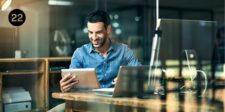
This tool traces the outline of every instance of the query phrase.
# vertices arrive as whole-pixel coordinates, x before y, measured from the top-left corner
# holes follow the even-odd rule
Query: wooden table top
[[[160,106],[158,105],[174,108],[183,108],[184,106],[191,105],[191,108],[195,109],[199,108],[202,110],[215,110],[215,108],[214,107],[207,104],[202,104],[198,105],[198,104],[196,101],[192,100],[189,101],[184,103],[184,102],[174,100],[166,101],[160,100],[160,98],[141,99],[137,98],[116,98],[101,96],[94,94],[96,93],[88,93],[52,93],[53,98],[60,99],[68,100],[73,101],[77,101],[97,103],[109,104],[123,106],[141,107],[150,109]]]

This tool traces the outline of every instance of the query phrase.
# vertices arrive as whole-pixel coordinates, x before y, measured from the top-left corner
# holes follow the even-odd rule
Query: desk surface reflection
[[[224,112],[224,98],[225,90],[223,89],[222,89],[215,92],[208,90],[205,96],[200,97],[196,97],[196,95],[192,93],[179,94],[177,93],[167,93],[169,94],[163,96],[155,95],[152,97],[148,99],[130,98],[113,98],[109,97],[99,96],[92,92],[84,93],[53,93],[52,96],[57,99],[64,99],[66,102],[66,111],[70,112],[73,111],[79,111],[104,112],[150,112],[148,111],[157,112]]]

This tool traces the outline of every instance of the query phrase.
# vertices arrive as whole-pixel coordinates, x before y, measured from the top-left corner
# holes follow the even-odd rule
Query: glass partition
[[[188,49],[192,49],[195,50],[198,56],[198,60],[197,60],[200,64],[202,68],[202,69],[206,70],[207,74],[211,74],[211,69],[209,68],[211,64],[213,53],[214,42],[216,39],[216,31],[217,23],[212,21],[191,20],[187,20],[167,19],[162,19],[161,21],[160,30],[162,31],[161,40],[161,45],[160,50],[159,59],[163,60],[162,63],[166,67],[177,65],[179,69],[179,63],[181,64],[182,55],[184,55],[184,51]],[[178,75],[182,72],[177,71],[175,76],[180,76]],[[198,62],[193,62],[196,63]]]
[[[51,92],[60,92],[59,81],[61,79],[60,70],[64,68],[69,68],[70,58],[75,50],[79,47],[89,42],[88,33],[85,17],[90,12],[97,9],[105,10],[109,13],[112,25],[112,31],[110,35],[110,39],[126,44],[134,53],[145,69],[140,69],[137,71],[133,68],[125,72],[129,76],[122,80],[129,83],[124,83],[125,87],[128,91],[139,90],[139,98],[149,100],[153,99],[161,105],[154,107],[152,111],[192,111],[188,104],[195,105],[200,104],[201,108],[205,106],[207,111],[209,104],[215,104],[215,111],[225,111],[224,106],[225,102],[224,98],[225,72],[224,56],[225,52],[224,47],[224,0],[219,0],[215,1],[207,0],[196,1],[184,0],[180,1],[174,0],[159,0],[159,17],[162,18],[159,31],[155,31],[155,5],[156,1],[152,0],[50,0],[12,0],[12,2],[6,10],[0,10],[0,94],[1,96],[6,88],[19,86],[30,92],[31,102],[31,109],[39,111],[47,110],[65,101],[56,99],[51,97]],[[143,108],[132,108],[125,106],[100,105],[96,106],[86,104],[87,108],[97,111],[102,111],[101,109],[108,111],[146,111],[149,109]],[[9,14],[14,9],[20,9],[26,14],[26,21],[20,26],[14,26],[10,23],[8,18]],[[158,42],[158,57],[151,72],[148,70],[152,53],[152,44],[155,33],[159,33],[160,45]],[[150,75],[154,75],[154,88],[158,93],[152,93],[149,89],[148,81]],[[171,105],[166,106],[164,102],[170,102],[175,100],[182,104],[175,104],[170,107]],[[3,108],[2,104],[0,104],[0,112]],[[143,74],[143,76],[135,76],[138,74]],[[3,2],[0,1],[0,8]],[[200,6],[200,2],[205,4]],[[192,101],[197,101],[197,103],[192,103]],[[18,81],[14,82],[15,78]]]

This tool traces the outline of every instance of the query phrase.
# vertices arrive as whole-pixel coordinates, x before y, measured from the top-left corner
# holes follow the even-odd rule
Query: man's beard
[[[92,43],[94,47],[95,48],[99,48],[103,47],[106,41],[106,38],[99,38],[94,41],[98,41],[96,42],[100,44],[97,46],[94,45],[93,42]],[[94,40],[91,39],[92,42]]]

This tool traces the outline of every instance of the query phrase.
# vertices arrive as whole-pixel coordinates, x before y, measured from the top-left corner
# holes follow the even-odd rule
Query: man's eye
[[[98,32],[95,34],[102,34],[104,32]]]

